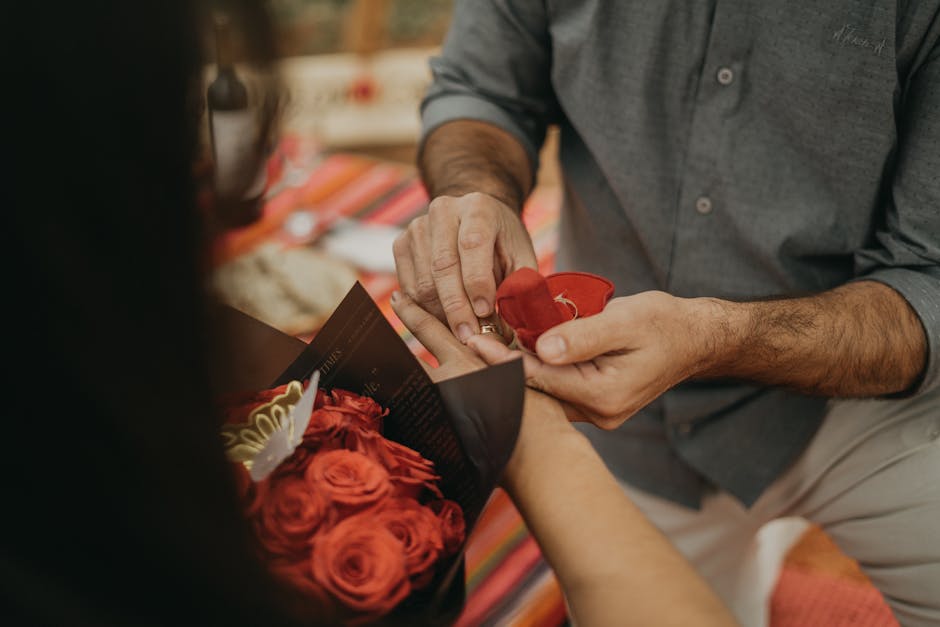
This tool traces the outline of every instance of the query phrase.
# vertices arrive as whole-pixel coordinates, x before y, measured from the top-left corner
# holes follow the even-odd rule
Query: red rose
[[[287,475],[303,476],[303,475],[313,456],[316,452],[315,448],[304,446],[303,443],[294,450],[290,456],[279,464],[272,474],[273,477],[277,477]]]
[[[374,431],[376,427],[370,418],[349,409],[328,405],[321,408],[314,410],[303,436],[303,442],[305,446],[332,449],[345,447],[345,440],[349,431]]]
[[[428,505],[436,514],[441,524],[445,555],[450,555],[457,552],[465,539],[466,531],[466,525],[462,509],[456,502],[444,499],[432,502]]]
[[[407,498],[400,498],[387,500],[375,517],[376,523],[384,526],[401,542],[405,557],[405,564],[414,589],[419,589],[430,583],[434,574],[434,567],[444,548],[440,521],[431,510],[423,506],[413,499]]]
[[[314,409],[317,409],[327,404],[330,400],[329,394],[322,389],[318,389],[315,398],[314,405]],[[307,388],[305,385],[305,391]]]
[[[241,463],[236,466],[237,485],[274,574],[301,594],[296,599],[328,613],[330,620],[342,618],[348,623],[371,620],[391,611],[413,590],[429,585],[442,555],[455,553],[463,542],[465,531],[461,509],[452,501],[435,501],[433,508],[417,501],[430,495],[443,499],[433,463],[412,449],[384,438],[380,433],[381,421],[389,412],[372,399],[339,389],[327,394],[320,389],[300,446],[264,482],[254,483]],[[228,419],[243,423],[254,409],[286,391],[286,385],[228,399]]]
[[[304,554],[314,533],[328,515],[328,503],[320,494],[310,488],[309,484],[301,477],[287,475],[274,480],[262,505],[257,525],[261,542],[267,551],[275,555],[295,558]]]
[[[258,513],[266,496],[268,488],[268,484],[267,480],[256,482],[251,478],[243,463],[232,463],[236,486],[238,496],[246,515],[251,517]]]
[[[388,414],[388,409],[384,409],[373,399],[366,396],[362,396],[340,389],[334,389],[331,393],[332,400],[336,407],[347,409],[369,418],[377,425],[379,420]]]
[[[377,460],[388,470],[396,496],[420,498],[425,490],[429,491],[438,498],[444,497],[437,485],[441,477],[434,473],[434,464],[412,449],[376,434],[375,437],[361,439],[359,444],[365,449],[364,453]]]
[[[376,617],[386,614],[410,593],[411,589],[401,542],[384,526],[376,524],[372,513],[364,513],[347,518],[328,531],[318,534],[315,538],[311,555],[311,568],[314,580],[350,610]]]
[[[343,509],[350,510],[362,509],[376,504],[390,493],[391,486],[388,473],[382,466],[363,454],[343,449],[316,453],[308,466],[305,475],[311,489]]]

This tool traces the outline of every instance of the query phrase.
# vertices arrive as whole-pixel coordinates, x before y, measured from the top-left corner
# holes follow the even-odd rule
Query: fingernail
[[[392,293],[390,298],[390,302],[392,305],[396,305],[400,299],[401,295],[399,291],[398,292],[397,290]]]
[[[563,337],[556,335],[539,337],[536,348],[539,355],[547,359],[556,359],[563,356],[567,348],[566,343]]]
[[[458,339],[462,342],[466,342],[469,338],[473,336],[473,331],[467,323],[460,323],[457,328],[457,335]]]
[[[473,306],[475,313],[478,317],[487,316],[490,312],[490,308],[489,304],[484,298],[479,298],[474,301]]]

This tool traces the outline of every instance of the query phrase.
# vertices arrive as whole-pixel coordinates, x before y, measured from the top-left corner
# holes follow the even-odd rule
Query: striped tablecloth
[[[265,242],[281,242],[286,245],[307,245],[339,219],[353,219],[372,224],[404,225],[427,208],[427,196],[412,166],[373,159],[359,155],[323,153],[304,137],[285,136],[274,157],[280,163],[261,220],[247,228],[229,233],[215,244],[215,262],[225,262]],[[467,551],[467,603],[458,626],[497,625],[553,627],[567,623],[565,608],[559,585],[504,491],[496,490],[469,540]],[[791,551],[775,588],[770,608],[772,627],[843,626],[889,627],[897,624],[880,595],[851,560],[846,559],[818,528]],[[537,188],[527,203],[523,218],[532,236],[542,272],[549,273],[553,267],[560,191],[553,188]],[[389,297],[398,284],[394,274],[364,273],[359,279],[387,317],[418,355],[430,360],[429,355],[405,329],[390,308]],[[299,238],[284,228],[286,220],[299,212],[307,214],[316,225],[312,232]],[[800,552],[816,554],[811,565],[799,557]]]

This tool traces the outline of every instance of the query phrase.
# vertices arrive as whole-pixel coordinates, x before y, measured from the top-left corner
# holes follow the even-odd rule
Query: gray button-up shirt
[[[434,80],[422,107],[425,132],[451,119],[468,118],[491,122],[514,134],[535,161],[548,124],[558,124],[565,189],[558,263],[563,268],[593,272],[612,279],[619,296],[657,288],[681,296],[710,296],[739,300],[822,291],[857,278],[876,280],[895,288],[918,313],[929,338],[929,363],[918,392],[940,383],[940,0],[863,0],[642,2],[637,0],[457,0],[453,24],[440,57],[431,60]],[[694,382],[677,386],[614,433],[588,432],[614,472],[641,487],[694,507],[708,486],[719,485],[750,505],[803,449],[822,420],[826,401],[778,390],[730,383]]]

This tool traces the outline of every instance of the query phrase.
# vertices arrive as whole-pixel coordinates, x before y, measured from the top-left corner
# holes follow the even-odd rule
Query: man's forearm
[[[837,397],[867,397],[903,392],[916,384],[925,366],[927,347],[925,332],[920,320],[902,296],[884,284],[867,281],[853,283],[810,297],[743,303],[735,303],[713,299],[697,299],[704,313],[707,342],[706,357],[698,368],[698,376],[739,378],[793,389],[803,393]]]
[[[460,196],[472,192],[482,192],[494,197],[516,211],[520,211],[523,203],[531,190],[533,182],[532,166],[524,148],[512,135],[490,124],[472,120],[458,120],[444,124],[433,131],[423,144],[418,160],[423,180],[431,197],[444,196]]]

